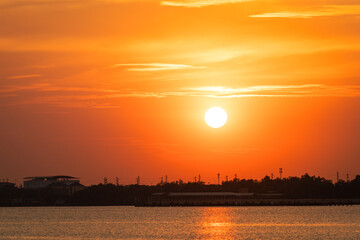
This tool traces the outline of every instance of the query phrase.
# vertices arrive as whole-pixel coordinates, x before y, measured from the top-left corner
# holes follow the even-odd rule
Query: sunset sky
[[[143,184],[156,184],[166,174],[171,182],[180,178],[187,181],[200,174],[205,182],[215,183],[219,172],[222,177],[261,178],[272,173],[277,177],[279,167],[283,168],[285,177],[307,173],[335,180],[337,170],[344,180],[348,172],[351,178],[360,173],[360,0],[354,0],[135,0],[0,0],[0,179],[7,178],[20,184],[23,177],[62,174],[80,177],[83,184],[98,184],[105,176],[113,183],[117,175],[123,184],[134,183],[139,175]],[[211,129],[204,121],[205,111],[215,105],[227,110],[228,121],[223,128]]]

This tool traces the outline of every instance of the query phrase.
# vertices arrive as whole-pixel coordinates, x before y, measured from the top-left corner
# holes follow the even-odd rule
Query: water
[[[200,207],[146,208],[124,207],[43,207],[21,208],[0,208],[0,239],[37,239],[56,240],[61,239],[78,240],[87,239],[91,240],[110,239],[225,239],[350,239],[360,239],[360,206],[335,206],[333,207]]]

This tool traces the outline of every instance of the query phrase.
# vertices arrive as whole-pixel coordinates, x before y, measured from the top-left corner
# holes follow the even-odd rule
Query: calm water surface
[[[0,208],[0,239],[68,239],[72,240],[89,239],[203,239],[327,239],[360,239],[360,206],[344,206],[342,207],[200,207],[146,208],[124,207],[50,207],[28,208]]]

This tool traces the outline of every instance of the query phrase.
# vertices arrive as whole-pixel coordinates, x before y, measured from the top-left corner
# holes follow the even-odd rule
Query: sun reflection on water
[[[199,236],[202,236],[202,239],[234,239],[231,233],[233,229],[234,225],[232,221],[233,219],[232,213],[229,208],[204,208],[200,224],[199,232]]]

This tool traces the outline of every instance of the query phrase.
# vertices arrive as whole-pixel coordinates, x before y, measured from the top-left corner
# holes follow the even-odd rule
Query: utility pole
[[[169,182],[168,181],[168,177],[169,176],[165,175],[165,183]]]
[[[237,174],[235,174],[235,177],[234,179],[236,182],[237,178]]]
[[[282,179],[282,177],[283,169],[281,168],[279,168],[280,179]]]
[[[218,180],[218,185],[220,185],[220,173],[217,174]]]
[[[162,186],[164,182],[163,181],[163,177],[161,177],[160,182],[160,183]]]
[[[107,177],[104,177],[103,181],[104,179],[104,185],[107,185],[108,184],[108,180]]]
[[[140,185],[140,177],[139,175],[136,179],[136,185]]]
[[[228,176],[226,176],[226,182],[228,182]]]
[[[198,181],[200,184],[201,180],[201,177],[199,173],[198,177]]]
[[[339,172],[337,170],[337,182],[339,182]]]
[[[197,179],[195,175],[194,180],[194,182],[195,184]]]
[[[351,181],[349,179],[349,173],[347,173],[347,182]]]
[[[116,177],[116,185],[119,186],[119,179],[120,178]]]
[[[274,176],[273,173],[271,173],[271,179],[272,181]]]

